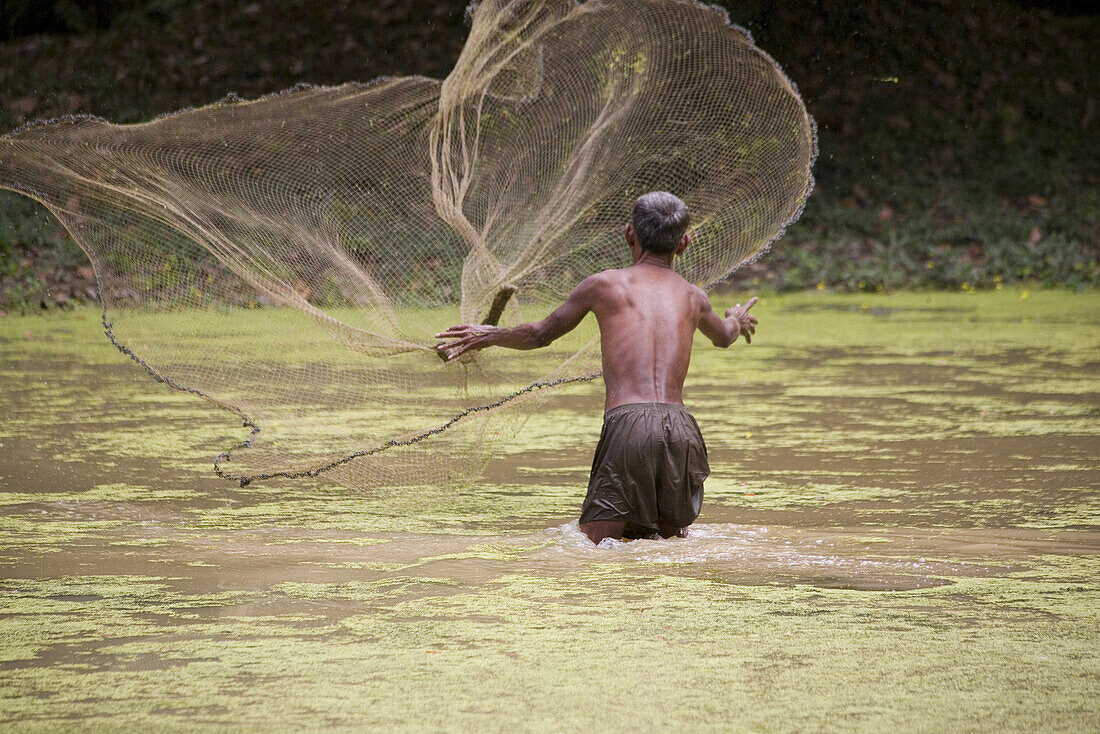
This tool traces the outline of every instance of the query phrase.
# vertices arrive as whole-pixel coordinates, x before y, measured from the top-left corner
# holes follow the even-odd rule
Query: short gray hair
[[[650,192],[638,198],[633,207],[632,223],[639,245],[645,250],[660,254],[673,253],[679,245],[690,223],[690,215],[684,202],[673,194],[666,192]]]

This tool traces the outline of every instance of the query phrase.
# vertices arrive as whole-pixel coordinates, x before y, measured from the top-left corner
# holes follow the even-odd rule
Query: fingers
[[[441,344],[436,348],[447,350],[454,349],[461,346],[465,346],[476,341],[476,337],[473,335],[466,335],[466,336],[456,339],[448,343]]]
[[[484,345],[473,333],[464,337],[451,342],[438,345],[436,349],[445,354],[445,361],[450,362],[470,350],[478,350],[482,349]]]
[[[751,344],[751,337],[755,334],[756,320],[743,314],[742,319],[739,321],[740,335],[744,337],[747,344]]]
[[[452,341],[437,345],[436,350],[444,354],[447,362],[452,361],[462,354],[475,347],[475,337],[471,325],[461,325],[451,327],[442,332],[435,334],[436,339],[452,339]]]
[[[451,361],[472,348],[474,344],[471,340],[463,339],[446,344],[439,345],[437,349],[445,354],[445,361]]]
[[[456,326],[453,326],[442,332],[434,334],[435,338],[446,338],[459,337],[468,335],[471,329],[471,325],[460,325]]]
[[[467,343],[460,346],[452,352],[447,355],[445,361],[449,362],[452,361],[470,349],[473,345]]]
[[[743,305],[739,303],[732,307],[726,309],[725,314],[727,318],[735,314],[747,316],[747,312],[758,302],[759,297],[754,296]],[[755,318],[750,316],[753,320],[755,323]]]

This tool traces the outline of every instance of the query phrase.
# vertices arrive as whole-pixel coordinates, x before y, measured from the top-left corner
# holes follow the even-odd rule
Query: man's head
[[[641,249],[659,255],[679,254],[687,244],[688,237],[686,231],[690,222],[690,216],[686,206],[682,200],[668,192],[650,192],[638,198],[633,206],[632,225],[628,229],[628,240],[633,235]]]

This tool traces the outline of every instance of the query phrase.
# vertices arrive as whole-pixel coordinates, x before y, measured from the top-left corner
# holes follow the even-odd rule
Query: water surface
[[[456,487],[425,486],[363,491],[326,480],[256,482],[245,489],[212,476],[212,457],[246,436],[238,421],[197,399],[155,383],[105,340],[94,312],[0,320],[0,722],[4,728],[313,729],[321,726],[400,729],[650,729],[679,724],[703,730],[909,729],[1086,730],[1100,728],[1100,339],[1100,297],[1092,293],[1002,291],[978,294],[798,295],[763,299],[758,339],[724,352],[698,343],[685,396],[708,441],[712,468],[704,511],[687,539],[590,545],[574,526],[600,422],[599,384],[556,396],[490,464],[483,480]]]

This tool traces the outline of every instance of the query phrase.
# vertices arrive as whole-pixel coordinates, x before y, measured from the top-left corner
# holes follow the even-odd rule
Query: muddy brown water
[[[687,628],[700,645],[717,633],[667,594],[685,588],[716,619],[740,603],[810,634],[835,634],[862,619],[881,625],[885,667],[937,629],[982,631],[1006,660],[1017,656],[1029,635],[1057,641],[1047,652],[1072,694],[1053,715],[1076,725],[1095,721],[1096,659],[1081,652],[1100,639],[1092,604],[1100,570],[1100,347],[1096,296],[1015,293],[983,297],[906,295],[875,299],[787,297],[761,303],[762,339],[740,352],[697,349],[686,397],[708,440],[712,469],[703,513],[687,539],[590,545],[574,527],[600,419],[599,385],[562,394],[529,428],[543,438],[502,451],[479,481],[459,488],[363,493],[330,481],[275,481],[242,488],[211,475],[212,456],[243,437],[240,427],[198,400],[155,384],[106,344],[89,315],[7,321],[0,331],[0,518],[0,600],[5,627],[0,673],[16,693],[0,710],[7,724],[104,719],[117,725],[256,726],[265,719],[307,729],[321,720],[271,703],[280,681],[314,697],[348,639],[363,656],[384,656],[388,682],[337,680],[344,704],[317,703],[321,712],[369,699],[379,686],[425,702],[433,685],[448,690],[481,664],[473,650],[523,663],[531,655],[554,661],[550,640],[599,629],[605,643],[636,651]],[[478,683],[451,724],[549,722],[561,700],[541,690],[523,705],[495,700],[489,683]],[[861,713],[859,725],[961,723],[945,714],[902,709]],[[975,717],[1016,685],[970,667],[989,695],[960,709]],[[448,728],[435,713],[394,708],[375,724]],[[859,689],[858,668],[814,657],[805,674],[840,676]],[[418,656],[449,653],[466,655],[428,685]],[[789,719],[753,719],[755,728],[779,730],[822,723],[804,712]],[[802,660],[804,642],[768,637],[774,659]],[[1042,705],[1021,700],[1008,725],[1041,720]],[[641,634],[632,623],[659,606],[669,621]],[[713,641],[715,666],[741,665],[746,657]],[[233,680],[254,680],[256,696],[227,693]],[[312,660],[313,671],[284,669],[287,655]],[[608,712],[607,725],[628,721],[629,704]],[[711,727],[716,721],[681,712],[672,719]],[[169,669],[181,678],[160,685],[146,675]],[[935,648],[941,662],[967,655]],[[740,682],[749,701],[765,691]],[[794,692],[775,706],[797,710]],[[588,685],[576,671],[564,687]],[[224,635],[252,644],[227,648]],[[543,598],[531,611],[514,605]]]

